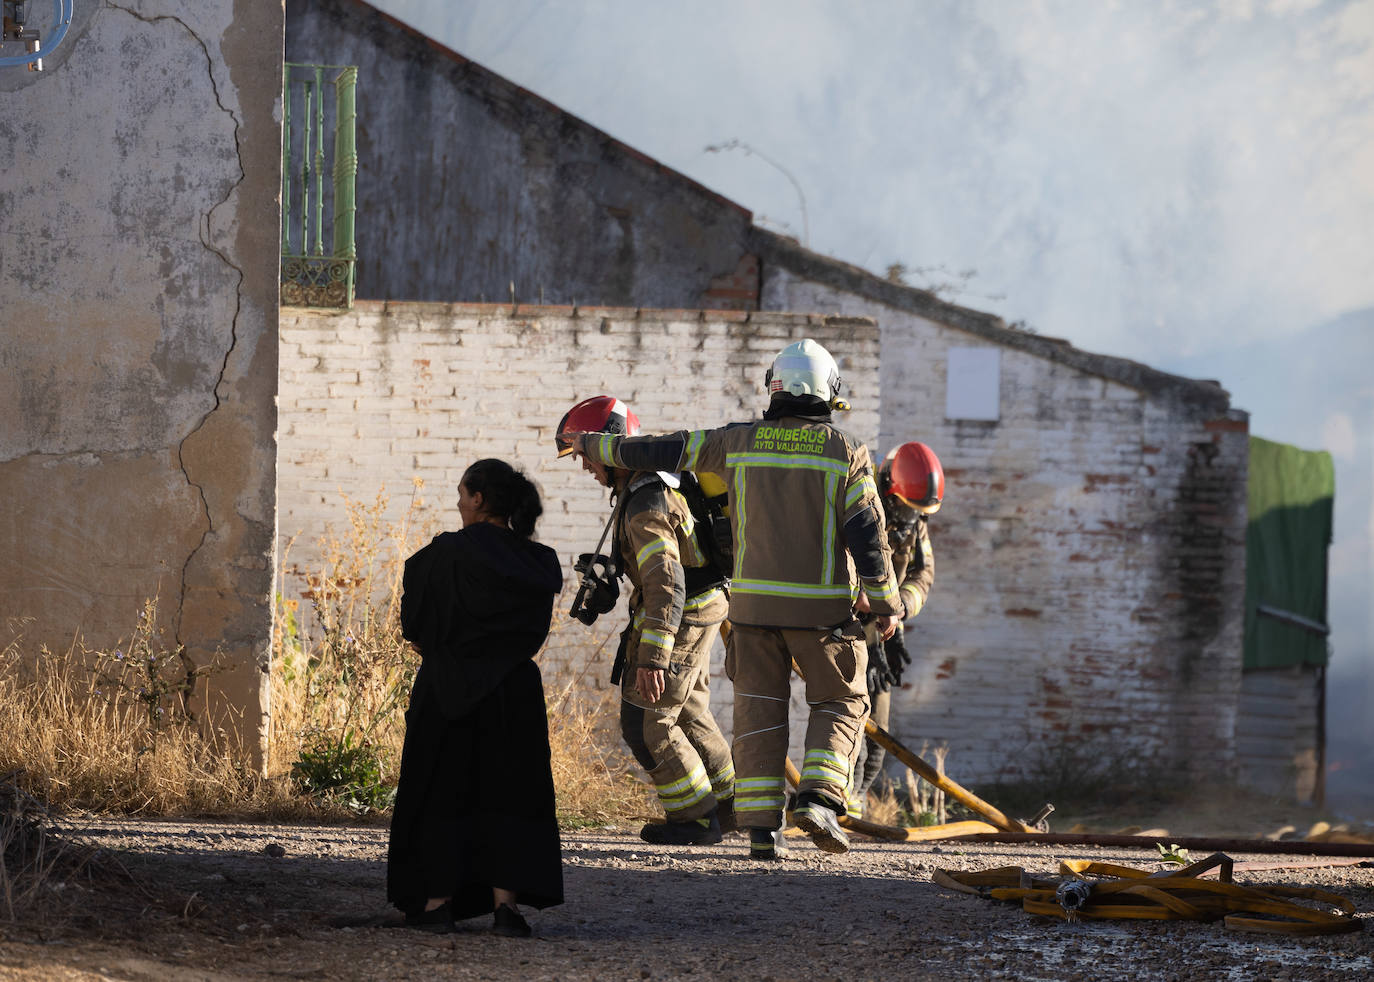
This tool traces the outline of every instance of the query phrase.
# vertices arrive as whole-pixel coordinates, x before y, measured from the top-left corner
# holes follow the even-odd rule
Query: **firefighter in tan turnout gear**
[[[620,720],[623,738],[652,780],[668,821],[644,825],[640,838],[655,844],[715,844],[736,827],[733,813],[734,773],[730,749],[709,708],[710,651],[728,609],[722,576],[707,562],[689,505],[678,491],[679,479],[672,473],[611,466],[583,456],[582,467],[613,492],[613,555],[603,560],[631,581],[630,618],[616,661],[622,697]],[[573,434],[589,431],[635,434],[639,421],[618,398],[597,396],[575,405],[560,422],[556,439],[560,456],[576,453],[569,441]],[[579,562],[579,571],[597,558],[585,556]]]
[[[923,443],[907,442],[889,452],[879,466],[877,484],[884,511],[894,573],[899,585],[904,622],[916,617],[923,610],[934,583],[935,566],[927,519],[941,507],[944,489],[943,467],[932,449]],[[892,688],[900,685],[903,672],[912,660],[905,643],[903,624],[886,641],[879,637],[875,622],[866,625],[869,658],[868,681],[872,721],[882,728],[889,729]],[[856,769],[849,811],[852,817],[862,817],[868,791],[881,771],[885,755],[883,747],[866,737],[860,764]]]
[[[751,830],[751,856],[776,859],[785,804],[784,768],[789,738],[788,713],[792,660],[805,677],[809,715],[795,821],[823,851],[847,851],[849,838],[837,822],[843,812],[868,704],[864,633],[853,608],[860,590],[885,636],[892,634],[902,610],[890,562],[881,508],[866,448],[832,424],[832,410],[841,406],[839,370],[829,352],[808,338],[779,352],[764,380],[771,400],[762,420],[658,437],[591,435],[575,438],[575,447],[592,462],[635,471],[702,471],[721,475],[728,487],[735,550],[729,607],[732,628],[726,668],[735,688],[733,754],[737,774],[735,811],[739,824]],[[851,564],[860,582],[851,581]]]

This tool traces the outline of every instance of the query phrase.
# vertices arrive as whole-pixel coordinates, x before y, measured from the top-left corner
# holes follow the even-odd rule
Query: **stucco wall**
[[[714,279],[736,273],[751,214],[545,101],[356,0],[290,0],[286,44],[288,62],[358,65],[358,297],[395,300],[506,302],[512,286],[521,303],[629,305],[651,307],[740,306],[727,296],[718,304],[703,300]],[[567,248],[567,230],[577,229],[578,247]]]
[[[931,523],[937,575],[933,594],[909,634],[917,663],[894,701],[894,728],[906,741],[951,744],[950,771],[979,780],[1052,768],[1054,761],[1110,759],[1123,765],[1206,775],[1227,774],[1234,763],[1243,620],[1247,427],[1244,414],[1178,398],[1172,384],[1129,386],[1026,351],[1000,346],[1000,418],[993,423],[945,418],[948,351],[990,345],[975,334],[795,276],[772,264],[764,288],[764,306],[819,310],[877,317],[882,327],[882,423],[876,450],[919,439],[936,449],[948,475],[945,505]]]
[[[199,664],[221,650],[227,669],[214,676],[216,691],[242,711],[249,751],[258,755],[265,710],[274,538],[278,195],[280,172],[279,102],[284,14],[281,2],[207,0],[193,5],[151,2],[79,4],[73,28],[42,74],[0,68],[0,252],[1,366],[0,497],[6,502],[0,532],[0,611],[34,619],[25,632],[28,642],[65,650],[79,633],[90,644],[110,645],[133,629],[144,600],[156,597],[166,627]],[[47,12],[30,3],[31,19],[46,24]]]

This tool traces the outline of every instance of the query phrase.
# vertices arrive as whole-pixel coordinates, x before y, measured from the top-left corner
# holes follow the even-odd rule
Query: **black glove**
[[[881,646],[871,645],[868,648],[868,664],[866,681],[870,696],[875,696],[878,692],[890,690],[892,680],[888,667],[888,663]]]
[[[912,658],[905,645],[902,629],[899,625],[894,634],[883,642],[883,646],[889,676],[893,685],[900,685],[902,675],[906,667],[912,664]]]
[[[626,662],[629,643],[634,632],[633,622],[621,632],[615,657],[613,662],[610,680],[611,685],[616,686],[620,684]]]
[[[602,614],[613,610],[619,598],[619,581],[613,570],[612,561],[604,555],[587,553],[580,555],[574,566],[574,570],[583,577],[583,584],[569,614],[586,625],[590,625]]]

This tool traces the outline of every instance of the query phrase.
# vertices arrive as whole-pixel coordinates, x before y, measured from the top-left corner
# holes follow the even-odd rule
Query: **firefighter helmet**
[[[880,494],[895,495],[908,505],[926,513],[933,513],[941,504],[944,488],[944,473],[938,458],[931,448],[920,442],[907,442],[895,448],[887,454],[879,468],[878,483]]]
[[[612,396],[601,395],[583,400],[570,409],[560,421],[555,436],[558,458],[572,453],[573,449],[569,436],[576,433],[601,432],[632,436],[640,431],[640,422],[622,401]]]
[[[779,352],[765,376],[765,386],[770,395],[783,392],[796,396],[817,396],[828,404],[837,399],[842,383],[836,362],[827,350],[814,340],[807,338],[790,345]]]

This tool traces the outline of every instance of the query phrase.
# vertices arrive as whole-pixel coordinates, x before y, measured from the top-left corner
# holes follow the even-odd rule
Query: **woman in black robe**
[[[545,641],[563,574],[555,551],[530,539],[542,508],[535,485],[503,461],[483,458],[467,469],[458,488],[462,531],[442,533],[408,559],[404,570],[401,620],[404,637],[417,647],[422,661],[412,690],[388,855],[387,899],[406,914],[406,925],[440,933],[454,930],[454,920],[494,912],[496,933],[527,937],[531,931],[515,905],[545,908],[563,901],[561,861],[542,680],[534,658]]]

